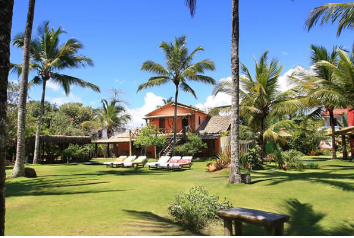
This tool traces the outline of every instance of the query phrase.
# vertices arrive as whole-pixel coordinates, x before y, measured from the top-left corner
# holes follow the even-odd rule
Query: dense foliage
[[[166,137],[162,136],[158,136],[158,131],[156,127],[152,127],[148,126],[149,127],[144,127],[142,128],[140,133],[136,140],[135,142],[134,140],[134,145],[138,147],[141,147],[144,153],[146,152],[146,147],[150,146],[163,147],[165,144],[166,146],[167,141]]]
[[[230,208],[231,206],[230,202],[225,198],[223,202],[219,202],[219,197],[214,195],[209,195],[208,191],[204,187],[198,186],[199,187],[194,187],[187,192],[181,192],[176,195],[174,204],[170,205],[168,209],[170,213],[177,221],[181,222],[190,228],[198,230],[206,226],[207,222],[217,218],[216,212],[223,209]]]
[[[207,148],[207,144],[203,142],[201,138],[199,138],[196,134],[192,133],[189,133],[187,136],[187,140],[184,144],[176,146],[175,149],[177,151],[181,154],[184,155],[193,155],[199,152],[204,148]]]
[[[260,157],[261,147],[258,145],[255,146],[255,147],[248,150],[249,151],[245,153],[240,156],[240,161],[241,167],[245,169],[256,170],[263,169],[262,163],[262,159]]]

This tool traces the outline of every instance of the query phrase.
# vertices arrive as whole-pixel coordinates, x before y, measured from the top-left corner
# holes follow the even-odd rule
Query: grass
[[[35,168],[39,176],[35,178],[6,178],[6,234],[19,236],[36,235],[140,235],[223,235],[223,225],[218,220],[200,232],[189,231],[173,220],[167,212],[167,207],[174,201],[174,194],[202,184],[211,194],[217,194],[222,200],[225,196],[234,206],[257,209],[291,215],[291,221],[285,225],[285,235],[354,235],[354,163],[347,161],[321,161],[319,157],[308,157],[304,160],[313,160],[321,168],[299,172],[295,171],[265,170],[252,172],[252,185],[238,184],[228,185],[229,168],[211,174],[205,171],[206,161],[201,160],[194,163],[191,170],[180,171],[155,171],[144,168],[139,170],[127,169],[107,168],[103,165],[64,164],[58,165],[28,165]],[[245,225],[245,235],[262,235],[264,231],[259,227]],[[11,174],[9,166],[6,174]]]

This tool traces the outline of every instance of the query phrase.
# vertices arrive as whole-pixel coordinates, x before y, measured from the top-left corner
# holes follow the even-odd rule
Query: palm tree
[[[319,111],[323,108],[329,112],[332,135],[332,159],[336,159],[335,136],[335,130],[334,109],[344,107],[351,104],[348,93],[346,90],[349,87],[344,86],[347,80],[338,75],[340,71],[339,66],[337,46],[333,48],[332,52],[328,52],[325,47],[319,46],[311,45],[311,57],[312,64],[316,66],[314,69],[316,75],[308,75],[300,71],[297,75],[301,78],[299,81],[300,83],[293,91],[306,92],[304,96],[308,98],[308,106],[317,109],[314,111]]]
[[[67,33],[60,27],[56,30],[50,28],[48,21],[44,25],[38,28],[38,37],[31,42],[31,58],[30,69],[36,72],[36,75],[28,85],[42,85],[42,90],[41,107],[36,134],[34,158],[34,163],[38,163],[39,153],[39,139],[42,116],[44,112],[45,90],[47,81],[50,80],[61,85],[67,95],[70,93],[70,85],[77,85],[86,88],[90,88],[96,92],[100,92],[99,87],[93,84],[78,78],[56,72],[69,68],[77,68],[89,66],[93,66],[93,63],[91,59],[81,55],[78,55],[78,51],[84,47],[78,40],[71,38],[62,45],[59,45],[59,36],[62,34]],[[15,36],[14,45],[22,48],[24,44],[24,35],[21,33]],[[20,74],[22,73],[22,69],[21,65],[13,65],[13,70]]]
[[[165,105],[173,101],[173,97],[170,97],[166,99],[162,99],[164,104]]]
[[[131,119],[130,115],[126,114],[124,114],[126,110],[122,105],[117,104],[118,101],[113,100],[109,102],[107,100],[103,99],[102,100],[102,106],[103,107],[98,110],[96,110],[96,118],[98,122],[99,122],[101,126],[107,129],[107,135],[109,139],[112,135],[113,135],[115,130],[123,126]]]
[[[311,31],[312,27],[318,23],[322,25],[329,22],[333,23],[337,21],[339,23],[337,31],[337,36],[341,35],[342,30],[346,28],[353,29],[354,25],[354,2],[350,2],[346,3],[334,3],[328,4],[321,6],[312,9],[305,23],[306,27]]]
[[[215,80],[209,76],[201,75],[206,70],[215,70],[214,63],[210,60],[206,59],[193,64],[192,63],[193,58],[198,51],[203,51],[204,49],[200,46],[195,49],[191,54],[188,53],[188,49],[186,46],[186,35],[178,38],[176,36],[174,42],[166,43],[168,42],[162,42],[159,48],[163,50],[165,54],[167,68],[158,63],[151,61],[147,61],[143,63],[141,70],[148,71],[157,75],[152,77],[145,83],[139,85],[137,92],[143,89],[161,85],[171,81],[175,86],[175,99],[174,126],[173,149],[173,155],[175,154],[176,138],[177,110],[177,106],[179,89],[192,94],[196,99],[197,97],[193,89],[187,84],[186,80],[206,83],[211,84],[215,84]]]
[[[19,100],[18,109],[17,136],[16,162],[12,175],[12,177],[25,176],[25,165],[24,167],[25,159],[25,131],[26,111],[27,91],[29,70],[30,58],[30,45],[32,32],[34,13],[35,4],[35,0],[29,0],[29,6],[24,38],[23,57],[23,62],[22,66],[23,70],[22,75],[20,86]]]
[[[239,105],[239,0],[232,0],[232,23],[231,46],[231,60],[232,82],[232,90],[231,129],[231,166],[229,179],[229,183],[241,183],[241,174],[239,162],[239,126],[240,122],[239,115],[240,110]],[[185,0],[186,5],[189,7],[192,18],[195,13],[197,0]]]
[[[5,146],[6,136],[6,116],[7,94],[8,76],[10,68],[10,53],[11,31],[12,22],[13,8],[14,0],[6,0],[1,2],[0,13],[0,78],[0,235],[3,236],[5,235],[5,178],[6,180],[5,163],[6,159],[5,154],[6,144]]]

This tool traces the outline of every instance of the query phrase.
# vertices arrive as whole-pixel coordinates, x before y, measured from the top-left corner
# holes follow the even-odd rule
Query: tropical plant
[[[183,155],[193,155],[199,152],[204,148],[207,148],[207,144],[203,142],[201,138],[197,137],[199,136],[193,133],[189,133],[187,136],[187,140],[184,144],[176,146],[175,149],[177,151]]]
[[[6,0],[1,2],[0,15],[0,80],[0,235],[3,236],[5,235],[5,181],[6,177],[5,166],[6,156],[5,158],[6,136],[6,103],[8,80],[8,76],[10,68],[10,52],[11,30],[12,22],[13,8],[14,0]]]
[[[31,41],[31,57],[30,70],[36,71],[36,75],[28,85],[42,85],[41,112],[39,116],[35,144],[34,163],[38,163],[39,153],[39,138],[43,112],[43,107],[45,99],[45,95],[46,83],[50,80],[61,85],[67,95],[70,93],[70,85],[77,85],[84,88],[90,88],[96,92],[100,92],[99,87],[93,84],[78,78],[63,74],[57,72],[69,68],[77,68],[89,66],[93,66],[93,62],[90,58],[78,54],[78,51],[84,47],[78,40],[71,38],[62,45],[59,45],[59,37],[66,32],[60,27],[56,30],[50,28],[49,22],[45,22],[44,25],[38,28],[38,37]],[[24,33],[20,33],[15,36],[13,44],[18,47],[23,47],[24,43]],[[18,73],[18,75],[22,74],[22,66],[13,64],[13,70]]]
[[[309,31],[318,23],[322,25],[329,22],[332,23],[338,21],[337,37],[341,34],[342,30],[346,28],[353,29],[354,25],[354,2],[350,2],[346,3],[332,3],[317,7],[311,10],[311,11],[307,19],[305,24]]]
[[[171,102],[173,102],[173,97],[170,97],[166,99],[162,99],[164,104],[165,105]]]
[[[147,61],[143,63],[141,70],[156,74],[156,76],[151,77],[148,81],[138,86],[137,92],[143,89],[161,85],[166,83],[171,82],[175,85],[175,98],[174,102],[175,106],[174,119],[173,156],[175,154],[176,140],[177,116],[177,106],[179,89],[188,93],[190,93],[196,98],[197,98],[196,94],[192,88],[187,84],[187,80],[191,81],[200,82],[211,84],[215,84],[215,80],[209,76],[201,75],[207,70],[215,70],[214,63],[210,60],[206,59],[193,64],[192,61],[197,52],[204,50],[200,45],[189,54],[186,44],[186,35],[181,37],[175,37],[174,42],[167,43],[163,41],[159,47],[165,54],[166,64],[167,68],[153,61]]]
[[[23,57],[22,70],[23,68],[22,76],[20,84],[20,88],[18,108],[17,133],[17,141],[16,158],[16,162],[11,176],[14,177],[25,176],[25,134],[26,110],[27,92],[28,78],[29,74],[30,56],[30,51],[31,39],[33,23],[35,3],[35,0],[30,0],[29,5],[26,25],[24,37],[23,42]]]
[[[110,138],[114,133],[117,129],[123,127],[131,118],[129,114],[124,114],[126,111],[125,107],[121,105],[116,101],[113,100],[109,102],[107,100],[103,99],[101,100],[102,104],[102,108],[96,110],[96,119],[100,124],[102,127],[107,129],[107,137]]]
[[[229,208],[233,205],[225,199],[221,202],[219,201],[219,197],[214,195],[209,195],[208,191],[202,186],[190,188],[189,192],[181,192],[175,196],[175,204],[170,205],[168,209],[170,213],[176,220],[181,222],[188,227],[192,229],[198,230],[206,226],[208,221],[213,220],[218,218],[216,212],[220,210]]]
[[[250,149],[245,153],[240,156],[240,163],[242,167],[242,168],[252,170],[258,170],[263,169],[262,163],[262,159],[260,157],[261,147],[258,145],[254,146],[256,147]]]

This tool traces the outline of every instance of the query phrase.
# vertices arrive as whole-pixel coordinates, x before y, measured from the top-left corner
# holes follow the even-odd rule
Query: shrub
[[[225,198],[223,202],[219,202],[219,196],[209,195],[207,191],[204,187],[198,186],[199,187],[194,187],[187,192],[181,192],[175,196],[175,200],[176,198],[175,204],[170,205],[168,209],[170,213],[177,221],[181,222],[191,229],[200,229],[206,226],[208,221],[218,218],[216,214],[217,211],[231,207],[231,204]]]
[[[89,151],[88,149],[77,144],[70,144],[69,147],[62,152],[62,158],[65,158],[67,161],[68,164],[71,159],[77,160],[81,160],[83,161],[87,158],[88,158]]]
[[[207,148],[207,144],[205,143],[203,143],[202,139],[197,136],[197,135],[193,133],[189,133],[187,137],[187,142],[181,145],[176,146],[175,149],[177,151],[183,155],[193,155],[201,151],[201,149],[206,148]]]
[[[242,168],[253,170],[258,170],[263,169],[261,157],[260,159],[259,156],[261,153],[261,149],[259,145],[257,145],[253,148],[249,149],[247,153],[242,154],[240,157],[240,163]]]
[[[287,169],[295,169],[301,171],[305,168],[304,164],[298,160],[304,155],[302,152],[294,150],[288,150],[290,151],[285,151],[281,153],[281,156],[284,163]]]

